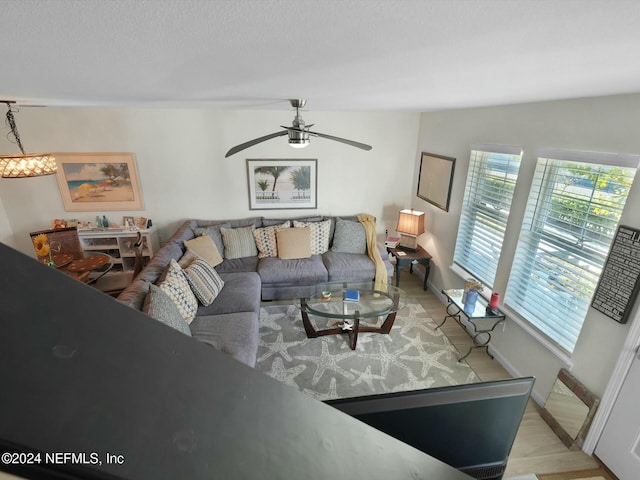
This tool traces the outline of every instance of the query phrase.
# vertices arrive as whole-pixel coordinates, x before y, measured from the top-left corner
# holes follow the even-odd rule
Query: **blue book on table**
[[[359,292],[358,290],[354,290],[346,289],[344,293],[344,299],[345,301],[349,301],[358,302],[359,300]]]

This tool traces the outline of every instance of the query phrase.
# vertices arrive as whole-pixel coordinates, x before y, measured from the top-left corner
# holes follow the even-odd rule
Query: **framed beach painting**
[[[249,197],[249,209],[254,210],[279,209],[317,209],[317,159],[299,159],[295,160],[285,159],[268,160],[264,159],[247,159],[247,170]]]
[[[100,211],[141,210],[143,205],[139,182],[133,153],[56,153],[55,157],[58,165],[57,179],[63,202],[66,211]]]

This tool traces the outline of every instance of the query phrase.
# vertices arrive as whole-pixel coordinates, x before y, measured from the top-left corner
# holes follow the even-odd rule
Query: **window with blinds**
[[[493,286],[510,210],[521,159],[522,151],[521,147],[490,145],[472,145],[470,162],[454,256],[454,262],[489,287]]]
[[[569,353],[573,351],[612,241],[638,165],[638,157],[584,152],[546,151],[539,157],[505,296],[505,303],[556,344]]]

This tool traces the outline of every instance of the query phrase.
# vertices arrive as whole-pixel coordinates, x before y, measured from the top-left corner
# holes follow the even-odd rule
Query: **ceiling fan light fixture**
[[[293,148],[304,148],[310,144],[309,135],[307,131],[290,129],[288,131],[289,140],[288,143]],[[301,128],[295,123],[294,121],[294,126],[297,128]],[[304,130],[304,122],[302,122],[302,127]]]
[[[310,143],[310,139],[306,139],[294,140],[290,139],[289,141],[289,145],[293,148],[299,149],[307,147]]]
[[[49,154],[42,154],[38,153],[30,154],[25,153],[15,122],[11,108],[11,104],[16,102],[4,101],[8,108],[6,116],[6,122],[10,129],[10,132],[19,148],[22,154],[18,154],[0,155],[0,176],[3,178],[26,178],[53,174],[57,172],[57,165],[54,157]]]

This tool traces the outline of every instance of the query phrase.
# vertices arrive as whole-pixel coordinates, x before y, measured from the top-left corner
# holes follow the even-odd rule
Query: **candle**
[[[492,309],[496,309],[498,308],[499,298],[499,293],[494,293],[496,292],[492,293],[491,298],[489,303],[489,307]]]

